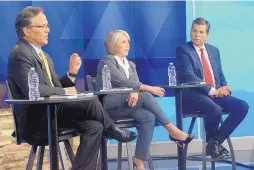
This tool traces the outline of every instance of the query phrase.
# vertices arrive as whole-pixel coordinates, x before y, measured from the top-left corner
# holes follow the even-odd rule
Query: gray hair
[[[194,24],[201,25],[206,25],[206,32],[209,33],[210,29],[210,25],[209,21],[208,21],[203,18],[196,18],[192,23],[192,29]]]
[[[130,37],[129,35],[126,31],[122,30],[114,30],[110,32],[109,32],[105,40],[105,43],[104,44],[108,54],[111,55],[115,55],[115,53],[114,48],[116,43],[121,35],[125,35],[130,41]]]
[[[43,12],[43,9],[39,7],[37,7],[29,6],[25,8],[17,15],[15,23],[15,27],[18,38],[23,38],[24,36],[23,28],[26,27],[32,26],[31,25],[31,19],[36,16],[40,13]]]

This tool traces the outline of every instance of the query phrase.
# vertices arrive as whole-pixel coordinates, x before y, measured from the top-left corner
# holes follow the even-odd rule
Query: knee
[[[104,127],[103,124],[97,121],[94,121],[95,126],[94,124],[95,128],[95,130],[96,128],[98,132],[103,132],[104,131]]]
[[[103,124],[98,121],[90,120],[90,122],[88,123],[92,124],[92,125],[88,127],[88,129],[91,133],[102,134],[104,130],[104,128]]]
[[[143,122],[145,123],[152,124],[154,125],[155,123],[155,119],[156,121],[155,115],[149,112],[148,113],[150,114],[144,114]]]
[[[154,97],[151,93],[147,92],[142,92],[140,93],[142,98],[146,100],[147,99],[154,99]]]
[[[249,107],[248,103],[246,101],[242,100],[241,100],[239,104],[239,106],[242,112],[246,114],[248,113]]]

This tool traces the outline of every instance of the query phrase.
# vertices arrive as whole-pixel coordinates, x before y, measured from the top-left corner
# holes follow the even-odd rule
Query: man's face
[[[48,22],[46,16],[41,12],[36,16],[31,19],[31,25],[28,27],[26,27],[23,29],[25,34],[25,39],[29,42],[35,45],[40,48],[41,47],[47,44],[48,44],[48,34],[50,30],[49,31]]]
[[[193,44],[199,47],[202,47],[207,39],[208,39],[209,34],[208,34],[206,30],[208,28],[206,27],[208,26],[204,25],[193,24],[193,25],[190,36],[191,36],[191,40]]]

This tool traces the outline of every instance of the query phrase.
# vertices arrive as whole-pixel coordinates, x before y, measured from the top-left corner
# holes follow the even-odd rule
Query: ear
[[[207,33],[206,41],[209,37],[209,33]]]
[[[30,34],[30,29],[28,27],[24,27],[22,30],[25,36],[29,36]]]

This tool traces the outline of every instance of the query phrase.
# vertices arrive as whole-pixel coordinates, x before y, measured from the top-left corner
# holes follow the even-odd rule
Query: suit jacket
[[[66,73],[60,80],[58,76],[55,71],[54,64],[51,58],[44,52],[46,55],[52,77],[52,81],[55,87],[52,87],[44,66],[40,58],[32,46],[25,40],[21,39],[12,49],[10,53],[8,61],[7,78],[8,83],[12,94],[14,99],[29,99],[28,77],[28,73],[31,67],[34,67],[39,77],[39,88],[40,96],[44,97],[52,95],[60,95],[65,93],[64,87],[70,87],[75,85],[68,77]],[[21,137],[27,142],[31,144],[43,145],[47,143],[47,124],[46,105],[16,105],[14,108],[18,123],[18,132]]]
[[[107,65],[110,70],[111,76],[111,80],[112,88],[117,88],[121,87],[134,88],[132,89],[137,90],[140,88],[141,82],[140,82],[136,71],[136,67],[134,63],[130,61],[129,62],[130,65],[129,70],[129,78],[127,78],[124,70],[122,66],[120,66],[115,58],[111,55],[107,55],[100,60],[97,70],[97,72],[96,89],[99,90],[103,89],[102,74],[102,70],[105,64],[106,65]],[[107,95],[104,99],[104,107],[105,109],[109,109],[120,106],[126,99],[126,94],[114,94],[112,95]]]
[[[176,49],[176,68],[178,83],[195,82],[199,82],[204,81],[204,77],[202,65],[199,57],[197,52],[196,51],[192,42],[189,42],[185,44],[180,46]],[[209,44],[205,44],[205,47],[207,51],[212,68],[214,76],[216,88],[227,85],[227,83],[222,70],[220,55],[218,48],[215,47]],[[191,95],[196,95],[197,93],[201,93],[205,95],[209,95],[208,94],[211,89],[211,86],[207,87],[205,87],[192,89],[188,89],[184,91],[184,99],[190,99]]]

